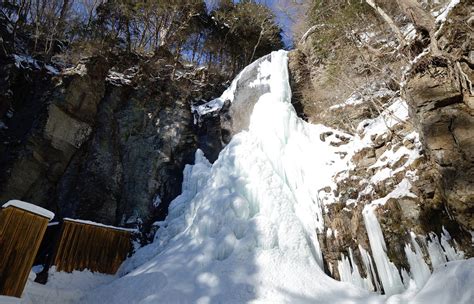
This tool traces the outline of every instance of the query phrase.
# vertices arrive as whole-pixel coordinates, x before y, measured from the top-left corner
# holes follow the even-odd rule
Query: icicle
[[[340,275],[341,281],[353,283],[352,284],[359,287],[370,291],[374,291],[374,287],[369,273],[367,278],[363,278],[360,273],[356,263],[353,256],[353,252],[351,248],[349,248],[349,258],[345,257],[341,252],[341,261],[338,261],[338,270]]]
[[[377,269],[378,274],[386,295],[391,295],[402,292],[404,288],[400,275],[395,265],[391,262],[389,260],[386,253],[386,247],[381,228],[374,212],[374,206],[366,205],[363,211],[363,215],[364,221],[368,235],[372,253]]]
[[[438,238],[435,233],[430,233],[429,236],[430,240],[427,241],[428,247],[428,251],[430,258],[433,269],[447,262],[446,256],[443,249],[440,244]]]
[[[407,243],[404,249],[408,262],[410,266],[410,273],[416,284],[417,288],[421,288],[425,284],[428,279],[430,275],[430,270],[424,259],[421,249],[417,242],[416,243],[415,235],[412,231],[410,234],[411,238],[411,245],[414,247],[415,251],[412,251],[411,247]]]
[[[448,261],[452,261],[459,260],[464,258],[464,253],[461,251],[457,251],[454,247],[450,245],[449,241],[451,240],[451,236],[444,226],[442,228],[441,240],[441,244],[444,249],[444,251],[448,260]]]
[[[376,276],[375,269],[373,265],[372,260],[369,253],[359,244],[358,247],[360,253],[364,264],[366,273],[367,273],[367,277],[370,281],[373,287],[374,287],[373,291],[381,291],[381,288]]]

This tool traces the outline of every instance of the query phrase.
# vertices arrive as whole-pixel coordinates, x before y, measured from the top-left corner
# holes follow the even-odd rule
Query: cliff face
[[[448,212],[468,231],[474,231],[474,131],[474,93],[471,82],[474,77],[474,59],[472,30],[474,26],[471,9],[466,5],[458,5],[451,13],[451,19],[439,33],[440,54],[428,54],[414,64],[406,82],[403,93],[410,106],[415,126],[422,136],[423,143],[434,168],[439,174],[437,181]]]
[[[102,58],[96,58],[87,62],[80,63],[75,70],[68,70],[63,77],[55,79],[54,83],[46,67],[40,67],[38,63],[32,59],[21,60],[5,65],[5,73],[19,74],[6,85],[6,89],[14,97],[8,105],[12,115],[3,118],[8,129],[1,131],[7,140],[3,142],[3,158],[2,184],[0,194],[2,200],[13,198],[22,198],[50,208],[54,206],[54,196],[56,184],[64,172],[74,154],[88,139],[92,131],[98,106],[105,89],[104,79],[107,71],[106,64]],[[38,81],[38,75],[46,75],[40,85],[30,85]],[[33,66],[25,66],[29,60],[34,61]]]
[[[193,156],[198,144],[197,130],[193,123],[190,102],[195,99],[210,98],[216,89],[212,85],[202,82],[206,72],[180,66],[169,65],[159,58],[109,58],[97,57],[85,59],[74,67],[52,73],[38,61],[34,66],[16,65],[12,57],[2,58],[10,64],[3,65],[2,73],[15,75],[7,83],[3,83],[4,91],[15,98],[1,102],[7,109],[1,118],[8,129],[2,129],[2,174],[0,186],[0,199],[4,201],[15,198],[30,201],[54,211],[62,217],[72,217],[93,220],[109,224],[132,225],[164,218],[169,202],[180,193],[184,164],[193,162]]]
[[[405,289],[411,276],[418,285],[423,285],[427,275],[441,262],[473,256],[472,241],[474,196],[472,151],[474,147],[473,92],[469,79],[473,79],[472,44],[472,21],[470,7],[462,2],[451,11],[446,22],[436,34],[439,51],[420,55],[406,67],[400,66],[398,60],[386,61],[383,68],[404,71],[402,86],[394,85],[391,78],[378,75],[357,74],[359,67],[355,59],[353,78],[367,77],[366,84],[361,85],[345,100],[339,99],[340,88],[332,90],[335,102],[326,106],[317,104],[320,100],[308,99],[305,93],[321,80],[310,81],[311,77],[320,78],[327,67],[311,65],[313,53],[304,46],[291,54],[289,66],[292,77],[292,88],[298,93],[294,96],[302,107],[304,115],[312,122],[325,124],[349,132],[344,137],[331,131],[320,136],[334,146],[341,147],[341,157],[347,154],[347,146],[353,153],[348,168],[332,177],[337,189],[329,185],[320,190],[320,199],[330,202],[323,212],[325,227],[318,235],[327,273],[340,280],[351,282],[363,288],[393,293]],[[384,252],[388,258],[376,261],[380,252]],[[327,98],[331,96],[330,90],[318,94]],[[373,231],[381,231],[377,237]],[[397,77],[390,72],[389,77]],[[386,271],[392,267],[395,271]]]

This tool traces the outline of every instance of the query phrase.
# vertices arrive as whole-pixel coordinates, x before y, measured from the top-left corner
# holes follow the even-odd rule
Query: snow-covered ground
[[[372,249],[376,266],[387,265],[383,283],[392,287],[390,297],[373,293],[347,282],[339,282],[326,275],[322,269],[322,257],[316,233],[324,226],[322,214],[325,203],[330,203],[331,198],[319,198],[319,190],[329,184],[334,186],[333,176],[350,166],[351,157],[363,138],[349,145],[335,146],[321,139],[321,134],[331,131],[333,135],[351,136],[321,125],[311,125],[298,118],[290,102],[291,95],[288,79],[286,51],[272,52],[271,65],[266,61],[265,71],[271,70],[270,76],[258,81],[268,81],[271,91],[261,96],[254,108],[249,129],[236,135],[220,154],[218,160],[211,165],[200,150],[196,151],[195,164],[185,167],[182,194],[171,203],[168,217],[162,222],[153,243],[138,250],[134,256],[127,260],[115,277],[95,275],[90,273],[54,274],[46,286],[38,287],[36,283],[29,283],[25,293],[25,303],[42,288],[54,297],[35,297],[37,303],[290,303],[469,303],[474,297],[474,260],[440,263],[423,288],[412,283],[405,292],[383,252],[385,244],[377,243],[379,250]],[[380,228],[369,208],[365,216],[367,229],[380,242]],[[366,125],[368,135],[376,125]],[[427,273],[422,266],[417,274]],[[233,89],[224,94],[232,94]]]

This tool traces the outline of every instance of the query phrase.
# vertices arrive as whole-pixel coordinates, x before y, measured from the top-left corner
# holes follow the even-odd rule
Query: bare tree
[[[395,23],[391,17],[379,6],[375,3],[375,0],[366,0],[366,3],[372,7],[382,18],[388,25],[395,34],[396,34],[400,44],[402,46],[406,44],[404,37],[399,28]],[[399,0],[402,1],[404,0]]]

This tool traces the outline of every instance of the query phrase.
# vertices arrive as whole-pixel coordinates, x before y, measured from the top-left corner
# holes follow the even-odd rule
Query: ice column
[[[403,284],[399,273],[395,265],[388,259],[386,246],[380,225],[374,211],[375,206],[369,205],[365,205],[363,212],[364,221],[368,235],[372,253],[380,280],[386,294],[391,295],[403,292],[405,288]]]

